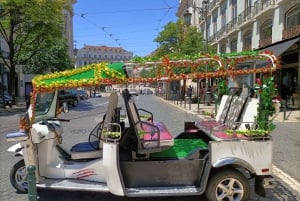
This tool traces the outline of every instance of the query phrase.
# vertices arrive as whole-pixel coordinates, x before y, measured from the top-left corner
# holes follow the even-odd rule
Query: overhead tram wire
[[[103,31],[111,40],[115,41],[118,46],[121,47],[120,39],[114,38],[113,35],[115,34],[110,33],[105,29],[109,27],[102,26],[102,27],[97,24],[94,22],[85,17],[85,15],[89,14],[90,15],[102,13],[101,14],[115,13],[126,12],[136,12],[147,11],[151,11],[166,10],[166,11],[159,21],[160,23],[166,15],[171,11],[169,10],[176,8],[176,6],[170,6],[164,1],[167,6],[166,8],[157,8],[141,9],[123,10],[113,11],[109,12],[105,12],[101,11],[102,12],[84,13],[79,13],[81,14],[75,13],[75,15],[77,15],[84,19],[91,24]]]
[[[113,37],[112,38],[113,34],[106,31],[106,28],[109,28],[105,26],[100,27],[99,25],[92,21],[86,18],[85,15],[89,13],[85,13],[83,14],[74,14],[77,15],[84,19],[91,24],[103,31],[110,39],[114,40],[119,47],[121,47],[121,43],[119,43],[117,42],[121,39],[117,39]]]

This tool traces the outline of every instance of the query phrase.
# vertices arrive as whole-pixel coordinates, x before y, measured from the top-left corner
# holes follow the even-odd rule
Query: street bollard
[[[32,165],[30,165],[30,167],[29,165],[27,169],[28,175],[28,200],[31,201],[36,201],[37,199],[36,181],[35,173],[36,167]]]
[[[286,120],[287,120],[286,115],[286,108],[287,110],[286,103],[287,103],[286,100],[281,101],[283,102],[283,119]]]

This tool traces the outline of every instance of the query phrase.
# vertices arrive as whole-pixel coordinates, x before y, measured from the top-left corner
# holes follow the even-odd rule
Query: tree
[[[205,51],[205,45],[202,33],[198,32],[196,27],[192,26],[188,26],[188,27],[183,24],[181,20],[179,20],[175,23],[170,21],[159,34],[157,38],[155,38],[155,42],[159,43],[159,46],[155,52],[155,56],[163,57],[167,55],[171,55],[176,57],[181,57],[185,55],[196,55],[200,53]]]
[[[154,41],[159,43],[159,47],[155,52],[155,56],[163,57],[169,55],[167,56],[173,57],[182,58],[187,55],[189,56],[193,56],[197,55],[202,52],[205,52],[205,42],[203,38],[203,34],[197,31],[197,28],[193,26],[185,26],[181,20],[178,20],[176,23],[170,22],[165,26],[163,31],[160,32],[158,37]],[[191,70],[188,68],[178,68],[173,71],[178,74],[187,73]],[[184,80],[182,89],[181,94],[181,99],[184,99],[186,84],[186,80]]]
[[[28,59],[26,63],[24,63],[24,68],[23,68],[26,73],[40,74],[50,72],[60,71],[71,68],[74,66],[72,60],[68,54],[68,47],[66,43],[66,39],[62,38],[58,38],[58,39],[50,41],[46,41],[40,46],[39,51],[34,55]],[[25,55],[21,55],[25,57],[27,56]]]
[[[53,1],[45,0],[0,0],[0,33],[6,43],[8,50],[8,56],[7,56],[1,52],[0,57],[5,66],[9,69],[9,78],[8,91],[15,99],[15,71],[17,65],[23,65],[32,60],[35,55],[39,54],[39,50],[44,50],[46,44],[52,44],[48,41],[57,41],[56,39],[62,37],[63,17],[63,9],[67,9],[65,0],[57,0]]]

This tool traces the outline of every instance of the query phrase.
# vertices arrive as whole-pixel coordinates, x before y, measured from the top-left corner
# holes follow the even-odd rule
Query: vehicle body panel
[[[247,141],[249,140],[241,141],[210,141],[211,151],[211,162],[213,167],[220,167],[229,164],[237,164],[247,168],[251,173],[255,173],[257,175],[270,175],[272,168],[272,141],[273,140],[269,139],[265,141]],[[266,171],[267,168],[270,171]]]

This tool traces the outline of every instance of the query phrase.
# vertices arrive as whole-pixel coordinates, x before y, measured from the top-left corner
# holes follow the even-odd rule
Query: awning
[[[300,37],[297,37],[297,38],[284,42],[270,46],[266,48],[262,49],[262,51],[272,51],[275,56],[279,56],[284,52],[298,41],[299,41]]]
[[[297,38],[287,41],[273,45],[270,46],[259,50],[263,51],[272,51],[275,56],[279,56],[283,53],[293,45],[300,40],[300,37],[297,37]],[[256,63],[256,67],[260,67],[265,65],[268,63],[264,61],[257,61]]]

